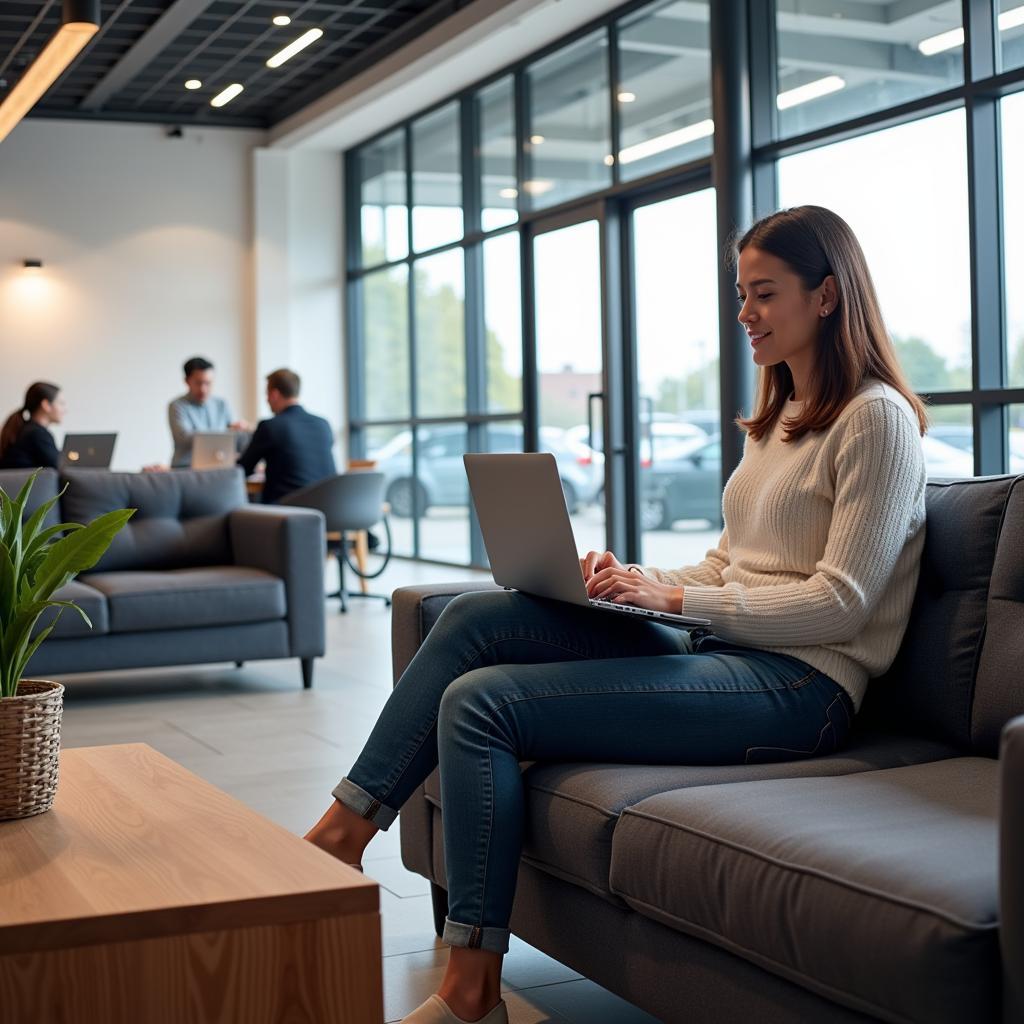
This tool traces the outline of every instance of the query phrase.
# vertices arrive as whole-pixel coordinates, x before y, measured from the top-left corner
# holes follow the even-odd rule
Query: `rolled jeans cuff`
[[[398,812],[384,805],[370,794],[352,782],[347,777],[342,779],[332,791],[332,795],[340,802],[361,817],[372,822],[383,831],[386,831],[398,816]]]
[[[441,940],[450,946],[480,949],[500,954],[506,954],[509,948],[510,930],[496,927],[481,927],[458,923],[446,918]]]

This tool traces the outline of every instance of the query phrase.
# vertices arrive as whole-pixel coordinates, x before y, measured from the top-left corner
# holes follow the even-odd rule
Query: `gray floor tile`
[[[539,1004],[564,1017],[573,1024],[660,1024],[657,1019],[591,981],[584,979],[530,990],[531,997]]]

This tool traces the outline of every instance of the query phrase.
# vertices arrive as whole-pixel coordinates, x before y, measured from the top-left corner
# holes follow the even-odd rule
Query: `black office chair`
[[[340,598],[340,612],[346,612],[348,597],[361,597],[382,599],[388,607],[391,603],[390,596],[359,591],[348,592],[345,584],[346,546],[346,532],[368,530],[382,521],[385,478],[384,473],[360,470],[327,478],[293,492],[281,499],[279,504],[317,509],[325,515],[327,536],[327,550],[337,558],[339,569],[339,591],[327,596]],[[372,578],[384,570],[383,566],[376,572],[362,577]],[[390,558],[389,542],[386,557]],[[387,533],[390,542],[390,529]]]

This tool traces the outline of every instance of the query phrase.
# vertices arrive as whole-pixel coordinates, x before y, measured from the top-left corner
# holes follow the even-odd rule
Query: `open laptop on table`
[[[685,628],[710,625],[710,620],[588,598],[555,458],[549,453],[523,454],[465,454],[464,460],[471,492],[495,582],[504,587],[539,596],[620,613],[638,615]]]
[[[191,462],[191,469],[216,469],[232,467],[236,464],[236,435],[232,432],[198,432],[193,435]]]
[[[65,436],[62,451],[62,459],[65,465],[77,468],[109,468],[116,439],[118,433],[88,434],[69,433]]]

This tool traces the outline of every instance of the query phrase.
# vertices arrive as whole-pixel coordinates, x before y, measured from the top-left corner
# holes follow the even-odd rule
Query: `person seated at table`
[[[190,359],[184,364],[184,377],[188,389],[186,393],[170,402],[168,408],[168,417],[174,445],[171,463],[172,468],[187,468],[191,463],[193,434],[200,432],[222,432],[230,430],[242,433],[248,432],[249,426],[245,421],[233,419],[229,403],[224,399],[212,394],[214,379],[214,365],[206,359],[198,356]]]
[[[278,369],[266,377],[266,399],[274,417],[260,422],[239,461],[247,475],[251,475],[260,461],[265,461],[266,467],[262,499],[264,503],[274,503],[295,490],[336,474],[333,452],[333,433],[327,420],[309,413],[299,403],[300,377],[289,369]]]
[[[60,455],[53,436],[48,428],[52,425],[61,423],[66,409],[65,401],[58,386],[48,382],[35,382],[26,391],[23,407],[9,416],[0,432],[0,469],[51,467],[58,468]]]

